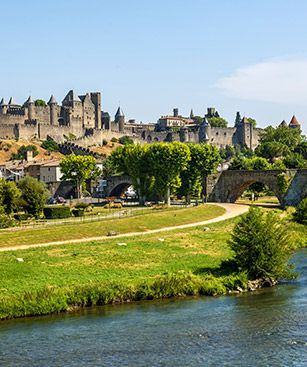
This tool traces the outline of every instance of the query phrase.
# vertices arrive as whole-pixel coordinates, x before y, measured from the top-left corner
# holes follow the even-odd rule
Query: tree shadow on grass
[[[221,262],[220,266],[216,268],[202,267],[199,268],[194,271],[195,276],[196,275],[203,275],[205,274],[212,275],[216,277],[227,276],[237,272],[239,270],[237,265],[233,259],[229,259],[231,260],[225,260]]]

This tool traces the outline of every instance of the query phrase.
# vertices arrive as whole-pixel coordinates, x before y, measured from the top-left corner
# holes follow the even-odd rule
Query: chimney
[[[28,150],[26,153],[26,161],[29,162],[33,161],[33,152],[32,150]]]

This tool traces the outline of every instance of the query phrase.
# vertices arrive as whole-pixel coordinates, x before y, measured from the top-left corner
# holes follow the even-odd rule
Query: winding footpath
[[[219,206],[225,209],[226,211],[223,215],[204,221],[174,226],[165,227],[157,229],[140,232],[136,232],[124,233],[112,236],[108,236],[86,237],[84,238],[67,240],[33,244],[29,245],[9,246],[0,248],[0,252],[3,251],[9,251],[22,250],[31,248],[53,246],[57,245],[74,244],[90,242],[94,241],[98,241],[109,240],[115,238],[120,238],[138,236],[158,233],[162,232],[194,227],[202,225],[205,225],[222,221],[236,217],[245,213],[251,208],[247,205],[242,205],[226,203],[216,203],[215,205]]]

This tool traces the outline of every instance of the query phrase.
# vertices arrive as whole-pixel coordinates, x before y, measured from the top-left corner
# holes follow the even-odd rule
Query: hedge
[[[68,206],[55,206],[53,207],[45,207],[44,210],[44,214],[45,218],[49,219],[53,219],[64,218],[70,217],[71,213],[70,212],[70,207]]]

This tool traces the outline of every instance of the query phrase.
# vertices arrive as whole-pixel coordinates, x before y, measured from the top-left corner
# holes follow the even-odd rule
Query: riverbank
[[[232,254],[227,244],[232,229],[238,218],[193,228],[186,228],[160,233],[122,238],[112,238],[102,241],[71,245],[64,245],[24,250],[2,252],[0,256],[0,318],[9,318],[34,315],[40,315],[70,310],[80,307],[141,300],[193,295],[216,295],[239,292],[248,288],[248,280],[244,274],[237,274],[220,266],[223,260],[231,259]],[[307,229],[292,222],[288,222],[289,231],[297,238],[297,247],[306,246]]]

